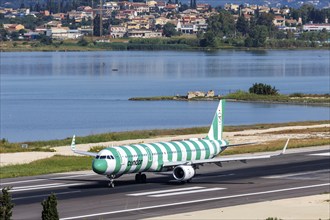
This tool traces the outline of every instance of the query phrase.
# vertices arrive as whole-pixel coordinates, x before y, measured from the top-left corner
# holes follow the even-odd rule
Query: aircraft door
[[[145,147],[146,152],[147,150],[148,157],[148,161],[151,162],[153,158],[152,151],[147,147]]]

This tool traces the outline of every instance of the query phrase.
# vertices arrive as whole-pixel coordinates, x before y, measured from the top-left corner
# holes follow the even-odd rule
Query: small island
[[[215,95],[214,91],[212,90],[207,91],[209,92],[196,91],[192,91],[188,92],[186,96],[182,95],[169,96],[165,96],[145,97],[133,97],[128,100],[135,101],[153,101],[168,100],[187,101],[208,101],[219,100],[224,97],[220,95]]]
[[[225,95],[215,94],[214,90],[209,90],[208,92],[198,91],[191,91],[186,94],[188,95],[163,96],[147,97],[133,97],[128,100],[133,101],[162,101],[166,100],[181,101],[212,101],[216,100],[225,99],[231,102],[262,102],[266,103],[287,104],[298,104],[309,105],[326,106],[330,106],[330,94],[311,94],[295,93],[287,95],[288,94],[280,94],[276,88],[266,84],[260,83],[256,83],[251,87],[250,87],[248,92],[241,90]]]

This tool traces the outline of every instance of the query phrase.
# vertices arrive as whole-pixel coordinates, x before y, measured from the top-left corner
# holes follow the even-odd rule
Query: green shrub
[[[59,217],[57,209],[57,199],[55,194],[53,192],[48,198],[41,203],[43,207],[42,216],[42,220],[55,220],[59,219]]]
[[[272,87],[269,85],[261,83],[256,83],[254,84],[253,85],[253,86],[249,88],[249,92],[252,93],[260,95],[278,95],[278,90],[274,87]]]
[[[88,45],[88,41],[83,38],[82,38],[76,43],[80,46],[87,46]]]
[[[11,219],[12,215],[12,209],[14,206],[14,205],[11,201],[11,196],[9,192],[8,192],[10,189],[10,187],[5,187],[3,188],[2,189],[2,195],[0,195],[0,219],[8,220]]]
[[[293,93],[288,96],[290,97],[304,97],[304,94],[302,93]]]

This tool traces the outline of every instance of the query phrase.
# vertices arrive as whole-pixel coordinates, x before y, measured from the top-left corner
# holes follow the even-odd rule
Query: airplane
[[[284,154],[289,142],[289,138],[281,152],[276,154],[222,158],[217,156],[222,152],[229,147],[251,144],[252,143],[246,143],[233,145],[229,145],[228,141],[222,139],[223,127],[223,113],[225,104],[225,100],[220,100],[209,131],[207,137],[200,139],[193,139],[178,141],[151,143],[144,143],[121,146],[110,147],[103,149],[97,153],[77,150],[75,146],[75,135],[72,140],[71,148],[74,153],[90,156],[94,157],[92,164],[92,168],[95,173],[106,176],[109,180],[109,187],[113,188],[115,179],[125,174],[132,173],[136,173],[135,178],[135,183],[146,183],[147,178],[144,172],[162,172],[171,171],[175,180],[182,182],[190,182],[195,175],[198,168],[202,165],[212,163],[221,166],[223,162],[238,161],[244,162],[255,159],[264,159],[282,155]]]

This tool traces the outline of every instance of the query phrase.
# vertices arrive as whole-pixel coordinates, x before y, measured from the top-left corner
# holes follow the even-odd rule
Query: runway
[[[144,184],[135,184],[134,179],[134,174],[125,175],[116,180],[116,188],[108,188],[106,178],[91,172],[80,172],[7,179],[1,179],[1,187],[12,186],[12,195],[15,205],[13,212],[13,219],[40,219],[42,207],[40,203],[53,191],[58,197],[58,209],[61,219],[137,219],[215,208],[279,199],[319,194],[330,191],[330,145],[320,150],[309,152],[290,153],[282,156],[270,159],[249,161],[247,164],[239,162],[224,163],[222,168],[215,165],[206,165],[197,170],[197,174],[191,183],[183,184],[175,182],[170,173],[147,173],[148,183]]]

